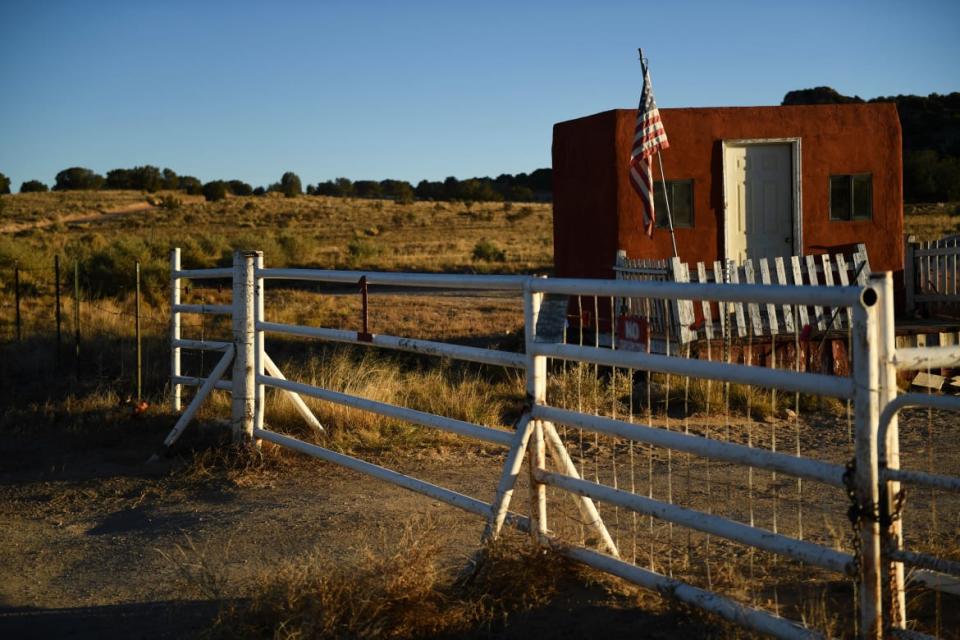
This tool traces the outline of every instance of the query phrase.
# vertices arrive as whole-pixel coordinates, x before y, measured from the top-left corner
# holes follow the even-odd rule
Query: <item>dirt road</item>
[[[0,233],[17,233],[25,230],[46,228],[58,224],[76,224],[105,222],[136,213],[141,213],[153,210],[157,207],[145,202],[101,211],[89,211],[58,215],[54,218],[48,218],[35,221],[20,223],[11,223],[0,227]]]

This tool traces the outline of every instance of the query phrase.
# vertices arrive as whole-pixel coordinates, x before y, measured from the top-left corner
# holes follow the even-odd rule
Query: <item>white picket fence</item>
[[[954,312],[960,313],[960,234],[931,241],[918,241],[912,236],[905,237],[904,270],[904,278],[907,313],[914,313],[920,306],[936,309],[938,305],[951,305]]]
[[[173,446],[207,395],[216,387],[232,393],[232,427],[236,441],[267,441],[386,481],[471,512],[486,520],[484,538],[496,537],[505,523],[530,532],[537,543],[554,546],[568,557],[714,613],[755,631],[783,638],[823,637],[800,622],[625,560],[597,507],[597,501],[707,534],[853,579],[858,589],[860,637],[878,639],[888,634],[910,637],[904,612],[904,565],[920,567],[935,586],[960,577],[957,563],[901,548],[903,520],[892,516],[899,483],[918,483],[960,493],[960,478],[899,469],[896,412],[905,405],[960,410],[960,399],[897,393],[895,370],[935,366],[960,366],[960,348],[895,349],[891,274],[873,275],[862,284],[832,287],[786,284],[554,279],[532,277],[360,272],[264,268],[260,252],[236,252],[232,269],[182,270],[178,249],[171,258],[172,367],[173,405],[180,412],[182,386],[200,387],[163,443],[165,448]],[[848,311],[854,362],[851,376],[845,377],[537,340],[537,321],[544,294],[649,300],[705,302],[716,305],[751,305],[774,310],[788,305]],[[720,440],[637,421],[555,406],[547,396],[548,381],[561,367],[547,365],[549,360],[662,373],[849,400],[853,404],[854,456],[849,468],[822,459]],[[643,495],[585,476],[571,458],[563,435],[569,427],[732,465],[760,469],[817,483],[853,497],[857,519],[855,551],[838,550],[834,545],[762,527]],[[285,379],[265,350],[265,333],[391,349],[513,368],[525,372],[527,404],[513,428],[476,424]],[[504,291],[520,295],[524,312],[524,351],[511,352],[356,331],[267,322],[263,284],[268,280]],[[265,422],[265,391],[271,387],[291,395],[310,425],[323,429],[300,397],[307,396],[501,446],[508,452],[491,500],[484,500],[268,429]],[[570,493],[582,515],[582,522],[595,532],[596,547],[559,539],[549,526],[547,486]],[[180,334],[180,315],[186,313],[231,314],[233,341],[186,341]],[[185,279],[233,279],[233,299],[229,305],[189,305],[180,303],[181,281]],[[224,354],[207,377],[181,375],[181,349],[211,350]],[[531,473],[530,513],[510,511],[512,495],[526,456]],[[888,579],[891,599],[882,597]]]
[[[851,310],[820,306],[735,303],[721,306],[706,301],[678,300],[669,305],[651,304],[650,300],[624,299],[618,305],[618,315],[640,315],[648,321],[651,333],[669,341],[685,344],[695,340],[722,338],[730,331],[739,338],[773,336],[783,333],[793,333],[795,323],[823,332],[832,330],[847,331],[852,324]],[[623,280],[780,285],[827,286],[865,285],[870,272],[869,261],[865,245],[860,244],[852,255],[834,254],[795,256],[785,258],[747,260],[738,265],[732,261],[697,262],[694,267],[675,258],[658,260],[628,258],[624,250],[618,251],[614,268],[616,279]]]

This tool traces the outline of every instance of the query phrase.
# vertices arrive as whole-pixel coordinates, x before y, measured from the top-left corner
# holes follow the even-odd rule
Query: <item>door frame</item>
[[[775,144],[791,144],[793,212],[793,255],[802,255],[803,244],[802,229],[802,202],[801,137],[787,137],[785,138],[729,139],[721,140],[721,175],[723,198],[723,208],[722,215],[724,260],[728,259],[731,254],[730,250],[729,213],[727,185],[727,173],[726,152],[728,147],[733,147]]]

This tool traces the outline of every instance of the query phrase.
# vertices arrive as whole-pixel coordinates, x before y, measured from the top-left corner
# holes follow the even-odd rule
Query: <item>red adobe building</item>
[[[662,153],[680,260],[690,262],[826,253],[849,253],[850,246],[865,242],[872,270],[903,270],[903,238],[901,130],[894,104],[660,109],[671,147]],[[629,182],[628,163],[636,119],[636,110],[613,110],[556,124],[553,136],[553,195],[555,268],[557,276],[611,278],[617,250],[625,249],[629,258],[667,258],[673,255],[669,232],[664,225],[663,187],[658,164],[654,163],[658,208],[658,226],[651,240],[642,233],[642,202]]]

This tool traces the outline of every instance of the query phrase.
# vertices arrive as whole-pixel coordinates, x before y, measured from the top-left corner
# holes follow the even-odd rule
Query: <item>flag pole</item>
[[[671,213],[670,200],[667,189],[665,173],[664,172],[661,153],[658,148],[657,153],[658,162],[661,173],[661,182],[664,193],[664,199],[666,207],[669,228],[674,256],[678,258],[678,253]],[[638,48],[643,76],[646,76],[647,70],[647,66],[643,55],[642,48]]]

